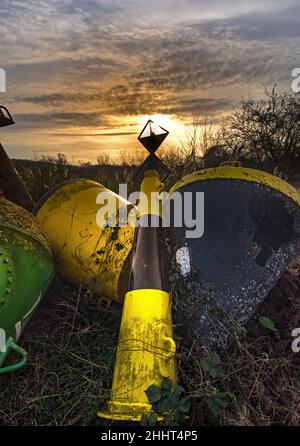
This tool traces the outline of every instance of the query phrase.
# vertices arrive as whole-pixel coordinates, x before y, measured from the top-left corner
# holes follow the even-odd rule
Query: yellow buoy
[[[125,297],[112,388],[111,397],[108,403],[108,411],[98,411],[99,417],[117,420],[140,420],[143,414],[151,413],[152,408],[146,393],[147,389],[152,385],[160,386],[163,377],[171,379],[174,389],[176,385],[175,355],[176,347],[173,337],[171,310],[171,297],[169,292],[168,273],[168,262],[162,224],[162,208],[160,200],[155,204],[149,205],[152,193],[161,192],[164,187],[160,180],[158,172],[154,170],[147,170],[144,175],[144,179],[141,185],[141,191],[145,199],[141,197],[138,208],[138,222],[136,230],[130,275],[129,290]],[[151,226],[148,225],[150,216],[159,224]]]
[[[121,211],[129,212],[133,207],[129,202],[107,189],[99,183],[85,179],[76,179],[62,183],[48,191],[37,204],[33,211],[42,224],[47,234],[56,263],[57,271],[65,281],[74,284],[80,284],[100,296],[109,299],[122,300],[127,290],[127,260],[133,244],[134,229],[130,224],[120,227],[120,217]],[[105,197],[115,198],[117,205],[117,212],[111,215],[98,214],[104,204],[97,204],[99,193],[104,193]]]

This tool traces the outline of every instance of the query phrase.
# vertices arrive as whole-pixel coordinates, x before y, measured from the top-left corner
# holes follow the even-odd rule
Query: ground
[[[64,284],[60,279],[56,278],[44,301],[22,338],[22,345],[30,352],[27,366],[15,373],[0,377],[0,425],[104,425],[110,422],[97,418],[96,413],[109,397],[122,307],[114,303],[107,307],[86,290]],[[299,283],[300,260],[290,267],[254,318],[249,322],[244,333],[240,333],[220,355],[220,363],[216,365],[218,374],[204,370],[201,356],[206,355],[188,340],[174,334],[178,346],[177,367],[179,380],[192,404],[187,425],[278,425],[300,425],[300,380],[299,376],[300,354],[291,352],[292,329],[298,326],[300,318]],[[277,331],[263,327],[258,320],[262,315],[272,320]],[[224,407],[217,405],[221,398]]]

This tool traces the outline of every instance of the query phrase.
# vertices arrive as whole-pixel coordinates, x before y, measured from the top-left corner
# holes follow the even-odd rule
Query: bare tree
[[[210,148],[210,147],[216,143],[215,135],[216,133],[215,127],[209,121],[208,117],[206,116],[203,118],[195,115],[191,125],[186,127],[186,131],[185,138],[180,141],[180,147],[179,151],[184,157],[188,158],[193,162],[199,157],[203,157],[207,152]]]
[[[105,152],[102,152],[98,155],[97,160],[97,164],[100,165],[109,165],[113,164],[112,159],[109,153]]]
[[[235,159],[242,157],[255,160],[261,164],[268,162],[274,165],[285,166],[289,166],[296,161],[300,161],[300,105],[295,94],[291,93],[278,93],[275,86],[271,91],[265,90],[265,99],[256,102],[252,97],[243,101],[236,111],[226,120],[219,134],[219,140],[224,146],[230,150],[232,158]]]

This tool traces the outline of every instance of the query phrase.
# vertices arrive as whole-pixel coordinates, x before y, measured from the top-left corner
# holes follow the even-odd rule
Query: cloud
[[[125,131],[123,132],[109,132],[103,133],[105,132],[97,133],[68,133],[64,132],[56,133],[47,133],[46,132],[47,136],[60,137],[80,137],[78,138],[87,137],[95,137],[99,136],[104,137],[112,137],[125,136],[136,135],[136,132]],[[45,135],[45,133],[41,133],[41,135]]]
[[[188,115],[201,114],[214,114],[219,113],[227,109],[232,108],[233,104],[234,104],[232,100],[224,98],[197,98],[195,99],[189,99],[178,101],[174,103],[170,103],[165,107],[165,113],[170,114],[174,114],[182,116],[188,114]]]
[[[16,114],[14,118],[20,130],[26,129],[37,128],[54,128],[77,127],[99,127],[102,122],[100,114],[96,113],[79,113],[75,112],[65,113],[44,113],[42,114],[38,113]]]
[[[62,105],[64,106],[68,104],[77,105],[83,103],[83,102],[100,101],[104,99],[104,93],[96,93],[92,94],[78,93],[77,94],[71,93],[52,93],[50,94],[46,94],[31,96],[17,96],[16,99],[21,102],[44,106],[47,107],[59,107]]]
[[[259,13],[255,12],[227,19],[213,20],[203,23],[194,26],[206,32],[209,37],[216,38],[233,38],[231,39],[241,38],[247,41],[252,40],[271,40],[276,41],[284,39],[299,38],[300,34],[299,18],[300,14],[300,4],[294,3],[279,10],[266,10]]]
[[[8,90],[2,101],[9,104],[19,125],[14,130],[45,130],[47,134],[58,133],[63,129],[65,136],[75,134],[75,129],[80,129],[84,134],[93,136],[92,128],[100,129],[99,137],[107,135],[103,130],[116,128],[120,137],[130,135],[125,128],[137,116],[159,113],[173,115],[185,122],[194,114],[210,115],[214,120],[232,108],[240,96],[277,83],[287,89],[291,82],[291,70],[298,65],[300,53],[300,29],[297,22],[300,14],[300,7],[296,1],[263,0],[248,2],[232,0],[150,0],[143,2],[136,0],[88,0],[84,2],[77,0],[0,0],[1,8],[0,24],[1,30],[1,66],[6,69]]]
[[[108,105],[108,110],[114,110],[114,114],[119,116],[126,115],[144,115],[165,114],[181,116],[195,114],[212,114],[226,110],[233,105],[233,101],[228,98],[204,98],[191,96],[191,91],[188,91],[188,84],[183,90],[187,95],[182,95],[182,88],[177,88],[177,82],[164,91],[163,86],[160,90],[156,85],[153,89],[154,84],[150,78],[146,78],[137,92],[135,86],[130,83],[126,86],[120,85],[114,87],[107,93]],[[178,78],[178,83],[182,82]]]

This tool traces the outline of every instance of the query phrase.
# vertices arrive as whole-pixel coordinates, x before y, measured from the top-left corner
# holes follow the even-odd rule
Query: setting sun
[[[152,115],[146,116],[140,116],[138,119],[138,125],[142,127],[146,124],[149,119],[153,120],[155,123],[161,126],[170,132],[170,133],[176,131],[176,126],[178,129],[178,122],[177,124],[175,118],[170,115],[156,114]]]

